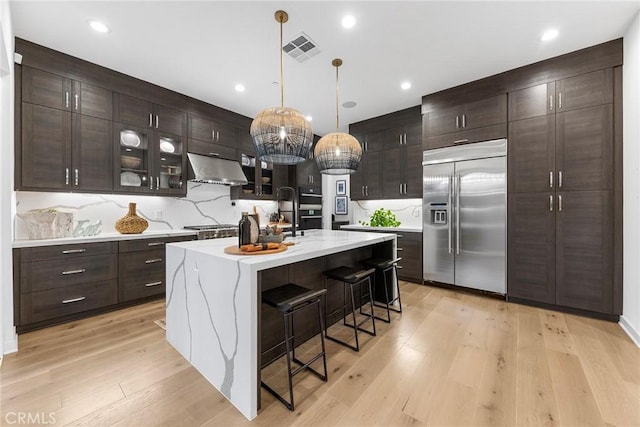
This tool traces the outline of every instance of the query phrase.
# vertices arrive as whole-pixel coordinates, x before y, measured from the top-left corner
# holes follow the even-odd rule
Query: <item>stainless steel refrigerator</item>
[[[423,152],[423,252],[424,280],[433,281],[502,294],[506,294],[506,167],[507,139],[502,139],[429,150]]]

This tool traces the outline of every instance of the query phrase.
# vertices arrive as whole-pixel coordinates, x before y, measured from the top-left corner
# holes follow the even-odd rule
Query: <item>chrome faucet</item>
[[[278,203],[278,214],[280,217],[280,208],[279,204],[281,200],[280,199],[280,194],[281,190],[290,190],[293,196],[292,201],[292,218],[291,222],[292,226],[291,233],[291,237],[296,237],[296,219],[297,215],[296,208],[296,200],[297,196],[294,188],[286,186],[278,187],[276,194],[276,200]]]

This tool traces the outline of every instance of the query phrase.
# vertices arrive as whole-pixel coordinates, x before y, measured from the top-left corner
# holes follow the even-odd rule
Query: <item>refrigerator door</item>
[[[491,158],[456,162],[454,176],[455,211],[453,217],[456,226],[455,241],[455,285],[505,294],[506,288],[506,157]]]
[[[424,280],[436,281],[450,284],[454,284],[454,275],[453,224],[451,220],[453,194],[451,193],[453,182],[454,162],[423,166],[423,276]]]

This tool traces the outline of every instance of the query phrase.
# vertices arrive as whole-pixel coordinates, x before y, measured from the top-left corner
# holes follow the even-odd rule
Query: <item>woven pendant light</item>
[[[280,72],[281,106],[264,109],[258,113],[251,125],[250,131],[255,147],[257,156],[264,161],[276,164],[293,165],[303,162],[308,158],[313,142],[313,132],[311,126],[304,116],[299,111],[284,106],[283,57],[282,47],[283,41],[283,24],[288,21],[288,14],[280,10],[275,13],[275,20],[280,23]]]
[[[333,59],[332,64],[336,69],[336,131],[323,136],[318,142],[314,150],[314,156],[319,169],[322,174],[337,175],[352,174],[357,170],[362,156],[362,149],[360,144],[356,138],[349,134],[339,131],[339,102],[338,79],[338,69],[342,64],[342,59]]]

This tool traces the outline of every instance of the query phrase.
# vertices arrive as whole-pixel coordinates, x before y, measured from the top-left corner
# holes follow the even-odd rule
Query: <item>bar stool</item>
[[[397,264],[402,258],[391,259],[377,258],[372,258],[364,261],[362,263],[365,267],[373,268],[383,276],[383,280],[385,303],[382,304],[375,300],[373,304],[377,307],[386,308],[387,318],[385,319],[376,315],[375,318],[381,320],[387,323],[391,322],[390,311],[402,313],[402,307],[397,272]],[[389,299],[388,290],[387,273],[392,271],[392,279],[395,283],[395,291],[397,292],[397,296],[393,299]],[[377,295],[377,274],[374,278],[374,291]],[[394,308],[391,305],[398,301],[399,309]]]
[[[373,336],[376,336],[371,279],[371,275],[375,272],[374,268],[362,270],[350,267],[342,266],[324,272],[325,278],[325,288],[328,278],[343,282],[343,293],[344,301],[343,305],[330,313],[327,313],[325,298],[325,316],[326,318],[342,309],[343,315],[343,324],[354,329],[355,342],[355,346],[348,343],[335,337],[329,336],[328,331],[328,326],[325,332],[326,338],[348,347],[356,351],[360,350],[358,335],[358,330]],[[362,285],[366,282],[368,285],[368,290],[370,313],[364,313],[362,310]],[[360,295],[360,313],[365,317],[358,323],[356,319],[356,311],[354,293],[354,288],[359,285]],[[346,319],[347,315],[346,309],[347,295],[347,290],[349,291],[351,306],[351,311],[353,318],[353,324],[348,324]],[[361,325],[370,320],[373,329],[371,331],[361,328]]]
[[[285,400],[282,396],[264,382],[260,381],[262,386],[290,410],[294,411],[293,377],[303,370],[308,370],[326,382],[328,378],[325,347],[323,334],[324,324],[320,303],[322,295],[326,294],[326,289],[313,290],[290,283],[262,292],[262,302],[281,312],[283,316],[288,377],[288,384],[290,401]],[[318,316],[320,328],[321,351],[306,363],[297,359],[295,355],[295,337],[293,327],[293,315],[300,310],[312,304],[317,304]],[[310,366],[314,362],[320,358],[323,358],[324,376]],[[301,366],[293,371],[291,365],[292,360]]]

